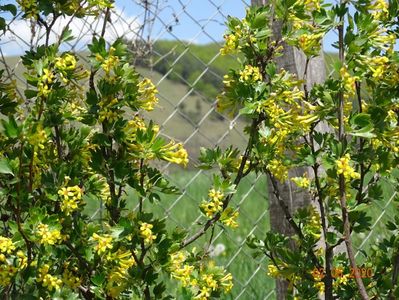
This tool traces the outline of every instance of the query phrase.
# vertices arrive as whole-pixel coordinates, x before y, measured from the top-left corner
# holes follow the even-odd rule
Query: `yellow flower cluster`
[[[247,65],[243,68],[245,69],[239,72],[240,77],[240,81],[247,83],[253,83],[258,81],[262,81],[262,74],[260,73],[260,69],[251,65]]]
[[[345,95],[348,99],[348,97],[352,97],[354,96],[356,92],[356,89],[355,82],[360,79],[356,76],[351,76],[348,71],[346,67],[342,67],[340,70],[340,74],[343,85],[343,87],[345,90]]]
[[[315,34],[303,34],[299,36],[298,41],[298,46],[308,57],[318,55],[321,49],[322,40],[323,36],[323,33],[317,33]]]
[[[152,231],[153,225],[148,223],[142,222],[140,225],[140,235],[144,240],[144,242],[148,245],[152,244],[157,237],[157,235],[154,235]]]
[[[69,70],[74,70],[76,67],[76,60],[75,56],[68,53],[66,53],[66,54],[60,57],[57,57],[55,61],[55,66],[58,70],[62,71]]]
[[[76,186],[67,187],[63,187],[58,191],[58,195],[63,198],[62,199],[61,206],[61,210],[68,216],[73,212],[77,210],[82,198],[82,190],[79,186],[75,185]]]
[[[191,276],[194,270],[194,266],[185,263],[187,257],[185,253],[183,251],[179,251],[170,255],[171,266],[170,268],[172,277],[180,281],[184,287],[189,286],[191,283]]]
[[[144,132],[147,129],[143,119],[138,116],[135,116],[133,119],[128,121],[124,129],[124,132],[126,136],[126,140],[131,143],[132,141],[133,143],[136,139],[136,134],[138,130],[140,130]]]
[[[110,189],[108,184],[106,178],[100,175],[98,175],[99,180],[98,181],[98,182],[100,186],[100,190],[99,192],[101,200],[105,203],[108,204],[110,203],[111,199]]]
[[[109,51],[108,56],[109,57],[105,58],[101,55],[98,53],[96,54],[95,59],[99,62],[101,63],[101,67],[104,71],[105,73],[108,78],[111,71],[119,62],[119,57],[115,56],[114,53],[117,50],[113,47],[110,47]]]
[[[160,152],[161,158],[172,163],[179,164],[186,166],[188,163],[188,154],[181,143],[176,144],[172,141],[166,145],[161,148]]]
[[[311,181],[310,180],[306,175],[305,173],[304,176],[300,177],[294,177],[290,179],[299,187],[305,189],[309,188],[310,186]]]
[[[121,111],[115,107],[118,103],[119,102],[117,98],[107,98],[100,101],[99,104],[100,109],[99,114],[99,121],[102,122],[106,120],[111,123],[117,121],[120,115]]]
[[[283,164],[281,160],[275,159],[271,159],[273,160],[270,160],[267,166],[267,168],[272,174],[275,177],[280,181],[283,182],[288,179],[288,167]]]
[[[213,187],[212,189],[210,189],[208,193],[209,201],[203,201],[200,206],[201,208],[205,213],[208,218],[212,218],[216,213],[222,212],[223,208],[223,200],[225,196],[223,192],[219,190],[215,190]]]
[[[2,261],[2,259],[4,256],[4,254],[9,254],[15,250],[16,248],[11,239],[6,237],[0,236],[0,253],[3,255],[0,255],[0,261]]]
[[[37,19],[39,11],[38,8],[38,2],[35,0],[17,0],[17,2],[28,18],[32,18]]]
[[[180,251],[170,255],[170,270],[172,278],[174,278],[180,281],[184,287],[189,287],[193,292],[195,294],[194,299],[205,300],[210,299],[211,293],[222,289],[224,293],[228,293],[233,288],[232,277],[230,273],[226,274],[218,268],[215,268],[212,262],[208,264],[208,271],[203,266],[199,270],[195,270],[195,267],[186,262],[187,256],[185,252]]]
[[[299,0],[299,2],[303,2],[303,3],[306,7],[308,11],[319,11],[320,9],[320,0]]]
[[[158,99],[156,96],[158,92],[158,91],[155,86],[151,81],[150,79],[146,78],[144,78],[138,85],[139,89],[138,90],[138,95],[137,99],[138,105],[141,108],[147,111],[152,111],[157,103],[158,103]]]
[[[8,262],[10,261],[7,260],[7,256],[14,253],[13,252],[17,249],[11,239],[6,237],[0,236],[0,286],[6,287],[5,286],[9,285],[12,279],[16,274],[18,270],[18,269]]]
[[[101,11],[105,9],[106,8],[114,8],[113,1],[105,0],[88,0],[89,5],[91,6],[95,6]]]
[[[385,56],[375,56],[371,58],[370,58],[368,66],[372,73],[372,77],[375,79],[380,80],[385,76],[385,73],[388,68],[387,63],[388,65],[389,59]]]
[[[376,0],[368,6],[368,8],[374,18],[375,19],[380,20],[386,18],[389,14],[388,7],[389,9],[388,3],[384,0]]]
[[[241,31],[240,26],[236,26],[236,32],[234,33],[228,34],[224,36],[225,41],[225,45],[220,49],[220,54],[223,55],[233,54],[237,52],[240,48],[239,44],[239,40],[241,37]]]
[[[346,154],[344,155],[346,156],[342,157],[336,161],[337,169],[337,174],[343,174],[346,180],[354,179],[358,179],[360,178],[360,174],[356,172],[350,164],[350,158],[351,160],[350,154]]]
[[[268,270],[267,275],[272,277],[275,278],[276,278],[281,275],[280,274],[279,269],[273,264],[269,264],[268,266]]]
[[[2,263],[1,259],[0,262],[0,286],[4,287],[8,286],[11,282],[12,278],[17,274],[18,270],[17,268],[10,264],[6,262]]]
[[[320,215],[314,206],[311,205],[309,208],[309,212],[308,216],[311,218],[305,222],[307,223],[304,226],[304,232],[312,236],[316,239],[320,239],[321,233],[321,222]]]
[[[47,288],[49,291],[56,290],[60,290],[62,284],[62,280],[56,276],[52,275],[48,273],[50,268],[50,267],[47,263],[40,268],[39,269],[39,275],[37,278],[37,282],[41,283],[43,287]]]
[[[66,77],[68,71],[72,71],[75,70],[76,66],[76,60],[75,56],[68,53],[67,53],[59,57],[58,56],[55,60],[55,66],[59,73],[61,79],[66,85],[69,81]],[[83,73],[79,74],[82,78],[86,75],[83,71]]]
[[[227,208],[227,209],[222,212],[221,216],[220,221],[227,226],[233,228],[237,228],[238,226],[237,219],[239,215],[239,213],[237,210],[235,211],[232,209]]]
[[[113,248],[113,244],[112,243],[113,239],[110,235],[106,234],[105,234],[101,236],[96,233],[93,233],[92,238],[93,240],[97,242],[96,247],[95,247],[98,254],[100,255],[108,250]]]
[[[334,278],[333,286],[334,288],[338,288],[343,285],[347,285],[349,281],[351,278],[351,274],[342,274],[341,272],[340,276],[336,276],[336,278]],[[343,270],[342,266],[341,268],[339,268],[337,269]]]
[[[49,225],[47,224],[39,223],[41,224],[38,224],[36,232],[40,239],[39,238],[39,243],[45,245],[53,245],[58,243],[62,240],[62,236],[60,230],[56,229],[50,229]]]
[[[50,70],[46,68],[45,67],[42,71],[42,75],[39,78],[37,85],[38,92],[38,96],[42,96],[45,98],[47,98],[51,91],[50,85],[52,84],[55,77],[54,73]]]
[[[113,298],[117,298],[123,290],[125,290],[127,286],[129,278],[128,272],[130,268],[136,265],[136,262],[132,256],[131,252],[127,250],[119,249],[115,252],[109,253],[106,258],[108,262],[112,263],[113,266],[109,273],[106,287],[108,294]]]

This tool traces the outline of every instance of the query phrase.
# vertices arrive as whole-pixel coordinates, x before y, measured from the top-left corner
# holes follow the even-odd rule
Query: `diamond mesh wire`
[[[167,217],[173,225],[195,230],[200,222],[198,206],[212,183],[211,173],[193,168],[198,163],[199,147],[225,147],[232,144],[242,150],[248,138],[242,132],[247,122],[238,118],[230,119],[215,112],[215,99],[209,97],[204,90],[198,88],[206,76],[212,75],[215,81],[222,82],[222,74],[214,67],[220,55],[216,47],[208,47],[216,50],[205,58],[192,50],[198,45],[198,41],[204,45],[221,45],[222,34],[227,16],[232,13],[232,5],[241,7],[242,16],[250,1],[235,0],[201,0],[201,14],[194,10],[198,7],[198,0],[118,0],[107,28],[107,39],[111,40],[121,37],[135,45],[131,49],[133,55],[147,57],[149,61],[147,65],[139,65],[138,69],[143,75],[151,78],[158,86],[160,103],[157,109],[148,116],[161,125],[160,133],[168,138],[181,141],[189,152],[191,161],[189,170],[182,170],[167,164],[160,166],[168,179],[182,191],[180,195],[167,197],[158,205],[159,213]],[[246,238],[253,234],[262,237],[269,228],[266,179],[261,176],[252,176],[244,180],[233,201],[233,205],[240,209],[239,228],[234,232],[217,226],[210,246],[209,244],[210,232],[197,244],[212,249],[220,248],[224,249],[217,255],[213,250],[215,262],[224,265],[234,276],[234,289],[228,297],[232,299],[271,299],[275,298],[274,281],[266,276],[266,265],[265,258],[254,258],[245,243]],[[0,63],[8,75],[18,80],[19,94],[23,98],[23,90],[26,85],[20,60],[16,58],[26,50],[37,45],[43,38],[44,31],[36,24],[20,23],[18,16],[9,22],[9,34],[0,36]],[[82,62],[87,63],[87,44],[93,35],[99,35],[104,21],[102,17],[90,18],[70,22],[76,41],[68,42],[64,49],[75,51],[79,56]],[[394,217],[390,208],[396,192],[390,191],[392,195],[387,202],[377,204],[370,233],[356,244],[358,256],[370,240],[378,239],[381,226],[386,220]],[[198,74],[189,80],[176,71],[188,56],[199,66]],[[173,41],[168,51],[160,51],[153,45],[165,41]],[[102,205],[93,213],[92,220],[102,218]],[[157,71],[156,66],[161,63],[166,64],[168,68],[163,72]],[[335,60],[335,55],[327,52],[326,61]],[[56,38],[60,31],[54,28],[52,39]],[[184,33],[185,28],[190,28],[191,37]],[[175,55],[176,47],[184,49]],[[21,34],[21,28],[28,32]],[[63,20],[60,26],[69,20]]]

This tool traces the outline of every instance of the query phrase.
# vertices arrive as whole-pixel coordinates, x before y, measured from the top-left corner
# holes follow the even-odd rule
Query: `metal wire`
[[[204,6],[209,6],[206,17],[194,14],[189,10],[198,0],[150,1],[127,0],[116,2],[118,9],[111,14],[112,23],[108,27],[116,37],[134,36],[137,41],[154,44],[159,41],[172,40],[184,50],[169,63],[169,69],[161,75],[154,71],[149,73],[150,77],[158,78],[156,82],[157,86],[171,83],[180,87],[183,91],[178,99],[172,98],[167,91],[160,88],[158,113],[155,120],[161,125],[160,134],[167,138],[180,140],[190,151],[191,166],[198,162],[198,144],[203,142],[208,147],[224,146],[232,143],[233,135],[235,146],[243,148],[247,140],[242,130],[246,123],[237,117],[231,120],[215,112],[215,99],[210,99],[196,86],[203,81],[205,76],[211,74],[217,80],[222,81],[222,75],[215,71],[214,63],[221,53],[217,51],[205,60],[190,50],[200,36],[206,36],[207,42],[220,45],[222,37],[213,35],[214,28],[227,20],[227,16],[232,13],[225,6],[233,0],[201,0]],[[240,211],[240,218],[248,225],[240,231],[241,240],[237,240],[237,234],[218,226],[211,243],[214,247],[219,243],[228,243],[230,248],[225,251],[229,256],[214,259],[223,261],[228,270],[237,270],[244,265],[249,268],[246,277],[241,276],[235,277],[235,286],[230,297],[232,299],[271,299],[275,298],[274,281],[267,277],[265,258],[255,259],[244,241],[255,232],[263,237],[268,228],[264,223],[268,218],[268,208],[265,204],[261,210],[253,211],[245,207],[255,198],[267,200],[267,188],[261,176],[250,177],[249,188],[232,202]],[[201,193],[189,190],[200,180],[212,183],[211,173],[200,170],[192,170],[188,179],[182,184],[179,176],[184,177],[185,171],[178,170],[168,163],[160,167],[171,182],[180,188],[182,193],[167,203],[158,203],[164,215],[177,226],[195,229],[201,218],[199,217],[184,224],[181,219],[174,217],[173,213],[179,211],[183,207],[197,210],[202,198],[206,196],[206,190]],[[80,19],[80,30],[76,35],[76,41],[67,43],[68,50],[76,51],[82,61],[87,64],[87,43],[82,43],[88,36],[99,35],[102,18]],[[15,17],[9,24],[11,36],[0,44],[1,47],[14,44],[14,54],[17,55],[30,48],[37,46],[43,35],[40,28],[36,27],[36,38],[29,41],[25,39],[15,31],[17,19]],[[371,238],[378,237],[377,226],[386,218],[394,218],[388,210],[397,192],[384,204],[377,204],[376,217],[369,233],[357,247],[357,256]],[[201,67],[197,76],[189,81],[174,70],[189,54]],[[22,97],[26,81],[18,72],[20,60],[11,65],[9,60],[0,48],[0,62],[18,82],[19,92]],[[204,108],[194,120],[181,106],[189,103],[195,98]],[[188,41],[174,31],[179,27],[183,28],[194,25],[197,31]],[[166,54],[152,49],[152,54],[156,64],[170,59],[173,48]],[[101,205],[92,216],[93,221],[101,218],[103,209]],[[236,0],[237,4],[241,5],[243,11],[250,1]],[[184,134],[177,134],[173,129],[176,124],[183,129]],[[134,14],[127,14],[129,4],[136,9]],[[211,133],[205,131],[210,128],[224,128]],[[60,33],[53,29],[54,36]],[[334,55],[326,53],[327,58]],[[267,289],[263,284],[268,281]],[[175,81],[170,79],[173,74]],[[181,20],[188,21],[184,24]]]

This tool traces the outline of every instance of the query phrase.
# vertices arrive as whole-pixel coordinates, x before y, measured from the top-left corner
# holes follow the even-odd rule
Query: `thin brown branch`
[[[262,120],[260,116],[259,118],[252,121],[249,140],[238,170],[237,175],[234,181],[234,185],[238,185],[243,177],[244,173],[244,169],[247,161],[249,158],[250,153],[252,149],[256,133],[257,133],[256,128]],[[180,249],[184,248],[192,243],[205,234],[207,230],[217,222],[221,218],[221,213],[219,212],[206,222],[203,227],[194,234],[183,241],[180,246]],[[233,194],[229,194],[223,201],[223,212],[227,208],[232,198]]]
[[[343,174],[339,174],[339,196],[342,214],[344,233],[345,242],[348,256],[352,269],[357,270],[357,266],[352,243],[351,238],[351,228],[350,224],[349,215],[346,202],[347,202],[346,195],[346,187],[345,178]],[[339,96],[338,118],[339,126],[339,135],[338,137],[340,142],[343,143],[346,139],[344,124],[344,96],[342,91],[340,91]],[[339,58],[341,63],[344,63],[345,59],[344,54],[344,16],[340,16],[340,22],[338,27],[339,45]],[[366,289],[362,280],[359,272],[355,272],[355,279],[360,295],[363,300],[368,300],[369,298]],[[341,0],[341,5],[345,3],[345,1]]]

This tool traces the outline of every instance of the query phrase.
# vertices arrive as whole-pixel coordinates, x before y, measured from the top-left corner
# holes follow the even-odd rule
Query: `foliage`
[[[111,14],[112,1],[43,1],[18,1],[23,17],[45,28],[45,44],[27,51],[22,57],[27,85],[23,95],[18,95],[15,81],[2,76],[0,84],[1,99],[0,164],[0,211],[3,224],[0,230],[0,292],[3,298],[22,299],[30,298],[77,299],[170,299],[172,291],[166,291],[165,278],[169,277],[184,286],[188,295],[196,299],[218,297],[232,288],[232,276],[208,259],[207,253],[194,249],[182,249],[189,245],[182,242],[189,237],[184,229],[166,230],[166,217],[158,218],[151,212],[165,194],[179,193],[154,166],[154,159],[185,166],[188,162],[188,156],[182,144],[165,140],[158,135],[159,126],[143,118],[142,113],[153,109],[157,102],[155,86],[147,78],[142,78],[129,63],[131,59],[127,54],[127,47],[119,39],[109,45],[102,36],[94,37],[90,46],[90,71],[81,65],[73,52],[60,52],[61,44],[74,38],[66,27],[56,43],[49,44],[50,33],[57,19],[64,16],[83,17],[87,15]],[[93,220],[88,206],[101,208],[100,220]],[[230,193],[230,189],[215,179],[215,188],[223,188]]]
[[[266,255],[269,259],[269,276],[287,280],[291,291],[288,299],[318,299],[321,293],[328,299],[366,299],[372,298],[395,299],[399,298],[398,219],[388,223],[386,237],[363,252],[364,260],[356,261],[351,238],[370,230],[371,218],[368,213],[382,197],[382,178],[388,178],[394,189],[398,190],[398,182],[393,171],[398,165],[398,143],[399,55],[394,48],[399,33],[398,22],[398,1],[342,1],[334,6],[317,0],[305,1],[299,0],[283,1],[275,0],[266,7],[248,9],[245,19],[229,18],[222,55],[237,54],[241,63],[239,68],[230,70],[224,79],[224,91],[218,98],[218,109],[232,116],[245,115],[253,121],[246,131],[249,143],[242,157],[232,147],[224,152],[220,149],[204,150],[201,159],[204,169],[217,165],[226,181],[235,175],[240,177],[252,172],[268,174],[276,197],[294,233],[292,237],[270,232],[264,237],[250,237],[247,244],[254,249],[254,255]],[[338,31],[338,39],[334,46],[339,50],[339,60],[331,68],[332,72],[324,83],[308,86],[306,80],[309,60],[320,53],[323,36],[334,30]],[[291,180],[300,188],[309,192],[314,204],[299,210],[292,216],[276,183]],[[283,55],[285,43],[301,50],[306,57],[305,73],[298,76],[276,67],[275,58]],[[282,37],[273,35],[271,24],[274,20],[282,23]],[[308,171],[300,177],[292,177],[290,171],[298,167],[305,167]],[[346,253],[337,253],[337,247],[345,243]],[[229,203],[228,195],[223,203]]]

